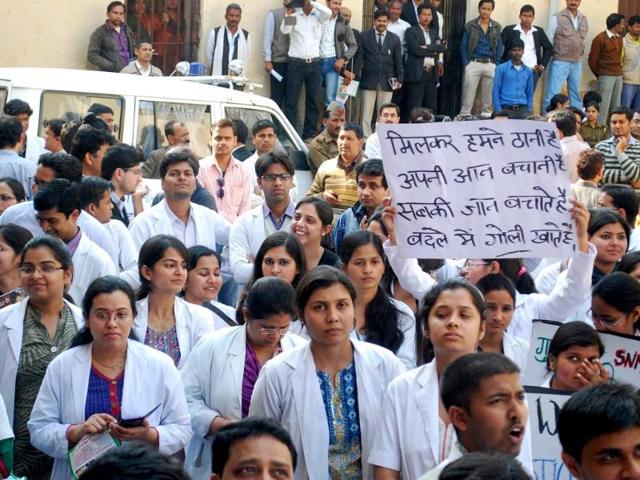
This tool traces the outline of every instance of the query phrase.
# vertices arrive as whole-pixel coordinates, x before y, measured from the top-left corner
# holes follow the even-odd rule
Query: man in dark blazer
[[[360,37],[360,47],[362,51],[362,69],[360,75],[360,87],[362,95],[362,119],[363,131],[366,137],[371,136],[371,123],[376,104],[379,109],[381,105],[391,102],[394,89],[399,89],[404,79],[404,71],[400,37],[391,32],[387,31],[388,13],[386,9],[380,7],[374,14],[374,28],[364,31]]]
[[[406,31],[405,36],[407,55],[405,69],[406,107],[403,113],[403,122],[407,119],[413,109],[417,107],[429,108],[436,114],[437,102],[437,92],[438,76],[444,73],[443,65],[439,60],[439,54],[445,50],[438,35],[437,30],[433,25],[434,8],[427,4],[423,4],[418,7],[418,15],[419,23]]]
[[[535,11],[534,7],[530,5],[523,5],[520,10],[520,23],[517,25],[509,25],[504,28],[501,33],[504,46],[504,53],[501,60],[502,64],[510,59],[510,51],[512,47],[511,43],[516,39],[522,40],[525,45],[525,51],[521,62],[534,71],[534,91],[538,80],[546,68],[553,54],[553,46],[542,27],[534,26]]]
[[[424,3],[429,3],[422,0],[409,0],[403,4],[402,11],[400,17],[402,19],[409,23],[412,27],[418,24],[418,9],[420,5]],[[436,14],[434,8],[434,17],[432,21],[431,28],[434,28],[438,33],[439,29],[439,20]]]

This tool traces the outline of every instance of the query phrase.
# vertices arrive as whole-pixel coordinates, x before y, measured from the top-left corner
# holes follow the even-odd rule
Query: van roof
[[[175,99],[178,100],[230,102],[251,105],[268,106],[272,108],[277,108],[276,104],[270,99],[259,95],[178,79],[174,77],[147,77],[135,75],[86,70],[43,68],[0,68],[0,80],[11,81],[12,87],[75,92],[91,92],[115,95],[127,95]]]

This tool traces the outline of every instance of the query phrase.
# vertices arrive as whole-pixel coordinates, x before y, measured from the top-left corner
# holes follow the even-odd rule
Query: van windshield
[[[80,122],[87,112],[90,106],[96,103],[104,105],[113,110],[113,133],[119,141],[123,138],[121,130],[124,101],[125,100],[121,97],[87,93],[44,91],[41,98],[40,118],[38,120],[38,136],[45,137],[45,131],[49,121],[56,119],[61,119],[67,122]]]
[[[168,145],[165,133],[165,128],[168,123],[177,121],[185,125],[189,133],[190,147],[200,159],[211,154],[210,146],[211,110],[210,105],[202,104],[175,103],[145,100],[140,100],[138,107],[138,124],[136,132],[135,144],[144,151],[145,159],[154,150]]]

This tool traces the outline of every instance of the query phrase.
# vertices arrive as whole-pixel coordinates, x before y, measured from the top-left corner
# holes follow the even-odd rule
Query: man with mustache
[[[530,444],[523,448],[528,412],[525,400],[525,393],[520,381],[520,371],[513,361],[501,354],[480,352],[465,355],[454,361],[445,371],[440,382],[440,396],[450,422],[455,429],[454,443],[446,460],[433,470],[422,476],[421,480],[436,480],[446,465],[467,453],[476,452],[498,452],[518,458],[525,467],[531,471],[531,459]]]

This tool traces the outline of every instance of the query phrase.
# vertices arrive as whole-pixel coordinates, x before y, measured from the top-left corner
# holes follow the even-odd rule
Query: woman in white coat
[[[589,212],[581,203],[573,202],[573,206],[570,210],[576,227],[576,251],[563,280],[557,282],[552,292],[548,295],[534,293],[530,294],[516,293],[516,306],[509,334],[527,341],[530,339],[533,319],[545,319],[563,321],[575,315],[585,301],[589,299],[592,274],[596,252],[595,246],[589,243],[587,228],[589,221]],[[389,232],[389,241],[384,244],[385,252],[402,286],[420,300],[436,283],[432,277],[421,270],[416,258],[406,259],[398,256],[394,220],[396,209],[391,204],[391,198],[386,198],[383,216],[384,222]],[[495,261],[488,261],[481,259],[470,259],[463,272],[466,279],[474,283],[487,273],[501,273],[499,262]]]
[[[191,353],[181,372],[189,408],[194,436],[186,452],[185,467],[195,480],[208,480],[211,474],[211,441],[219,429],[225,425],[246,417],[249,409],[253,389],[263,364],[281,352],[306,343],[302,338],[287,332],[296,312],[295,290],[289,283],[277,277],[263,277],[253,284],[244,302],[243,313],[245,321],[243,325],[226,329],[203,339]]]
[[[416,479],[434,468],[447,457],[454,442],[454,431],[439,397],[439,379],[448,365],[463,355],[475,352],[485,332],[483,314],[485,307],[484,300],[479,290],[471,284],[461,279],[453,279],[440,283],[430,290],[423,300],[423,308],[419,315],[424,322],[424,334],[432,346],[434,357],[429,363],[399,376],[387,388],[381,410],[384,414],[380,416],[374,445],[367,461],[375,466],[375,480]]]
[[[133,327],[135,338],[146,345],[169,355],[179,369],[183,366],[187,356],[202,336],[218,328],[227,326],[226,322],[206,308],[186,302],[176,295],[183,290],[187,275],[187,266],[188,253],[184,244],[174,237],[167,235],[156,235],[143,243],[139,256],[139,271],[141,286],[137,293],[138,301],[136,307],[138,312]]]
[[[156,445],[162,453],[173,454],[184,448],[191,436],[188,410],[179,373],[168,357],[129,338],[135,313],[134,293],[125,281],[113,276],[107,276],[94,281],[87,290],[83,303],[83,313],[86,325],[74,342],[74,347],[57,357],[48,368],[29,421],[29,432],[34,446],[55,459],[51,478],[58,480],[72,479],[66,453],[86,435],[107,432],[121,441],[140,441]],[[119,424],[122,420],[138,419],[145,416],[140,426],[126,427]]]
[[[409,369],[416,367],[416,324],[414,314],[406,304],[388,296],[381,285],[387,266],[386,258],[380,239],[369,231],[358,231],[345,236],[340,253],[342,268],[356,289],[355,311],[356,325],[354,333],[358,338],[384,347],[392,351],[405,365]]]
[[[71,283],[73,274],[72,260],[67,247],[59,240],[49,236],[42,236],[30,241],[23,250],[19,269],[23,288],[28,298],[19,303],[0,310],[0,393],[5,401],[10,424],[14,427],[15,439],[15,458],[14,473],[34,479],[47,474],[51,471],[52,461],[45,455],[35,449],[30,443],[27,423],[47,367],[52,360],[70,346],[73,339],[84,323],[80,309],[64,299],[64,293]]]
[[[514,362],[524,375],[529,347],[529,343],[508,333],[507,330],[512,320],[515,308],[516,294],[515,287],[509,278],[502,274],[489,274],[479,280],[477,286],[485,298],[486,308],[485,313],[486,331],[484,336],[480,341],[479,350],[486,352],[502,353]]]
[[[254,390],[249,415],[265,416],[276,420],[289,432],[299,456],[295,479],[330,480],[372,478],[371,466],[366,462],[374,438],[375,426],[383,415],[380,408],[385,388],[403,369],[402,363],[388,350],[373,344],[351,339],[349,335],[354,326],[354,312],[355,289],[343,273],[330,266],[318,266],[301,279],[297,290],[299,318],[304,322],[310,338],[310,343],[279,355],[264,366]]]

